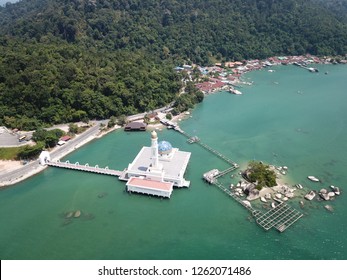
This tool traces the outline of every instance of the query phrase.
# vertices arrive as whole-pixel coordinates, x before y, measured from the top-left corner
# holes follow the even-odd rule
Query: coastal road
[[[135,121],[141,119],[143,119],[145,116],[146,115],[150,113],[156,113],[166,110],[171,109],[174,104],[174,102],[171,102],[171,103],[164,107],[153,110],[153,111],[141,113],[134,115],[128,116],[127,119],[129,121]]]
[[[104,122],[98,121],[95,125],[84,132],[77,137],[73,139],[72,139],[62,146],[58,147],[52,152],[50,154],[52,160],[56,160],[59,159],[74,150],[78,147],[84,143],[90,139],[88,138],[95,137],[100,131],[100,124]]]
[[[51,154],[51,158],[56,160],[75,150],[78,146],[82,145],[87,141],[94,137],[99,133],[100,129],[100,124],[103,122],[96,122],[95,125],[73,139],[69,141],[64,145],[56,148]],[[14,170],[5,174],[0,174],[0,186],[4,186],[13,184],[23,179],[41,171],[46,167],[39,165],[39,160],[34,160],[16,170]]]

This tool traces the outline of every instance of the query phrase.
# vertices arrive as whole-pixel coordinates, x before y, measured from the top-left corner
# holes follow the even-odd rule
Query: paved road
[[[76,146],[86,141],[90,137],[96,135],[99,131],[101,122],[97,122],[95,125],[77,137],[71,140],[51,153],[51,159],[58,159],[69,152],[74,151]],[[9,185],[13,181],[17,180],[26,175],[31,173],[43,170],[46,167],[42,167],[39,163],[39,159],[31,162],[16,170],[0,175],[0,185],[4,184]]]
[[[170,109],[174,104],[174,102],[171,102],[171,103],[164,107],[153,110],[153,111],[141,113],[134,115],[129,116],[127,117],[128,121],[133,121],[144,118],[146,114],[147,115],[149,113],[155,112],[155,113]]]

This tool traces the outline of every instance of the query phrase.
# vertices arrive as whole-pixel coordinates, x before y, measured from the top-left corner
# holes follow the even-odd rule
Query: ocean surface
[[[347,154],[347,65],[314,65],[321,71],[315,74],[294,66],[277,66],[272,74],[266,70],[251,72],[244,76],[245,81],[254,81],[253,85],[242,87],[240,96],[222,92],[209,96],[195,108],[190,117],[180,123],[181,128],[190,134],[199,136],[202,141],[243,166],[250,160],[259,160],[272,164],[288,166],[289,172],[283,179],[289,184],[301,183],[305,187],[302,194],[311,189],[317,190],[330,185],[340,186],[342,195],[330,202],[306,201],[304,208],[299,207],[299,199],[292,200],[290,204],[305,215],[282,234],[274,229],[266,231],[257,224],[248,211],[217,188],[202,182],[202,173],[214,168],[225,169],[228,165],[196,144],[188,144],[183,136],[173,130],[158,131],[159,140],[167,140],[175,147],[193,153],[185,176],[192,183],[190,188],[175,189],[170,199],[165,199],[126,193],[124,183],[112,177],[51,168],[17,185],[0,191],[0,259],[7,259],[198,259],[275,259],[347,259],[347,184],[346,180]],[[143,145],[150,146],[150,132],[132,133],[117,131],[92,142],[66,157],[71,162],[87,163],[122,170],[133,160]],[[226,185],[239,181],[237,170],[232,179],[229,173],[222,181]],[[66,213],[78,210],[82,212],[79,218],[65,219]],[[313,183],[306,178],[310,174],[322,179],[322,183]],[[323,207],[328,203],[335,210],[331,213]]]

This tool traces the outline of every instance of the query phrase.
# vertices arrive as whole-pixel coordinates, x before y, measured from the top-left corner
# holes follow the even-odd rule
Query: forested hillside
[[[21,2],[0,7],[0,125],[24,128],[34,127],[41,123],[67,122],[89,118],[104,118],[150,110],[176,99],[181,80],[173,71],[173,65],[189,61],[207,65],[217,60],[236,60],[252,58],[262,58],[274,55],[292,55],[310,53],[316,55],[343,55],[347,53],[347,25],[330,10],[318,4],[316,0],[163,0],[22,0]],[[187,102],[195,102],[193,98]]]
[[[124,114],[129,115],[154,109],[167,104],[173,100],[180,87],[178,77],[173,73],[172,68],[156,60],[151,56],[140,51],[130,53],[122,50],[113,52],[99,51],[92,48],[86,50],[77,46],[62,42],[52,43],[26,43],[16,40],[2,39],[0,45],[0,116],[4,124],[11,127],[28,128],[33,128],[39,125],[39,121],[46,123],[57,123],[93,119],[103,119]]]
[[[145,48],[164,57],[172,55],[206,63],[211,55],[235,59],[255,57],[264,57],[274,54],[289,54],[308,53],[321,55],[326,54],[345,54],[347,41],[346,25],[342,24],[326,10],[314,4],[318,0],[182,0],[178,1],[136,0],[23,0],[21,3],[14,4],[3,10],[0,17],[3,33],[39,41],[50,40],[52,35],[70,42],[76,42],[87,47],[92,45],[110,49],[127,49],[131,50]]]
[[[313,0],[315,1],[319,4],[331,11],[338,19],[342,21],[347,23],[347,0]]]

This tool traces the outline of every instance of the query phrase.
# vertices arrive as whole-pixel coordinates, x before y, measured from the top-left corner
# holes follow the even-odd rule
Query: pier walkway
[[[192,143],[196,143],[212,153],[218,157],[225,161],[229,164],[235,167],[234,169],[238,168],[239,167],[238,164],[231,160],[221,153],[217,151],[200,141],[200,138],[199,141],[190,142]],[[177,125],[174,129],[183,135],[189,139],[187,140],[194,139],[199,139],[195,136],[192,136],[187,133],[184,131],[178,126]]]
[[[117,176],[117,177],[121,176],[122,172],[122,171],[114,170],[107,168],[109,167],[101,168],[97,165],[93,167],[94,166],[89,166],[89,164],[81,165],[77,162],[75,163],[71,163],[68,161],[64,162],[56,161],[46,161],[47,165],[50,166],[68,169],[82,171],[87,172],[100,174],[104,175]]]

